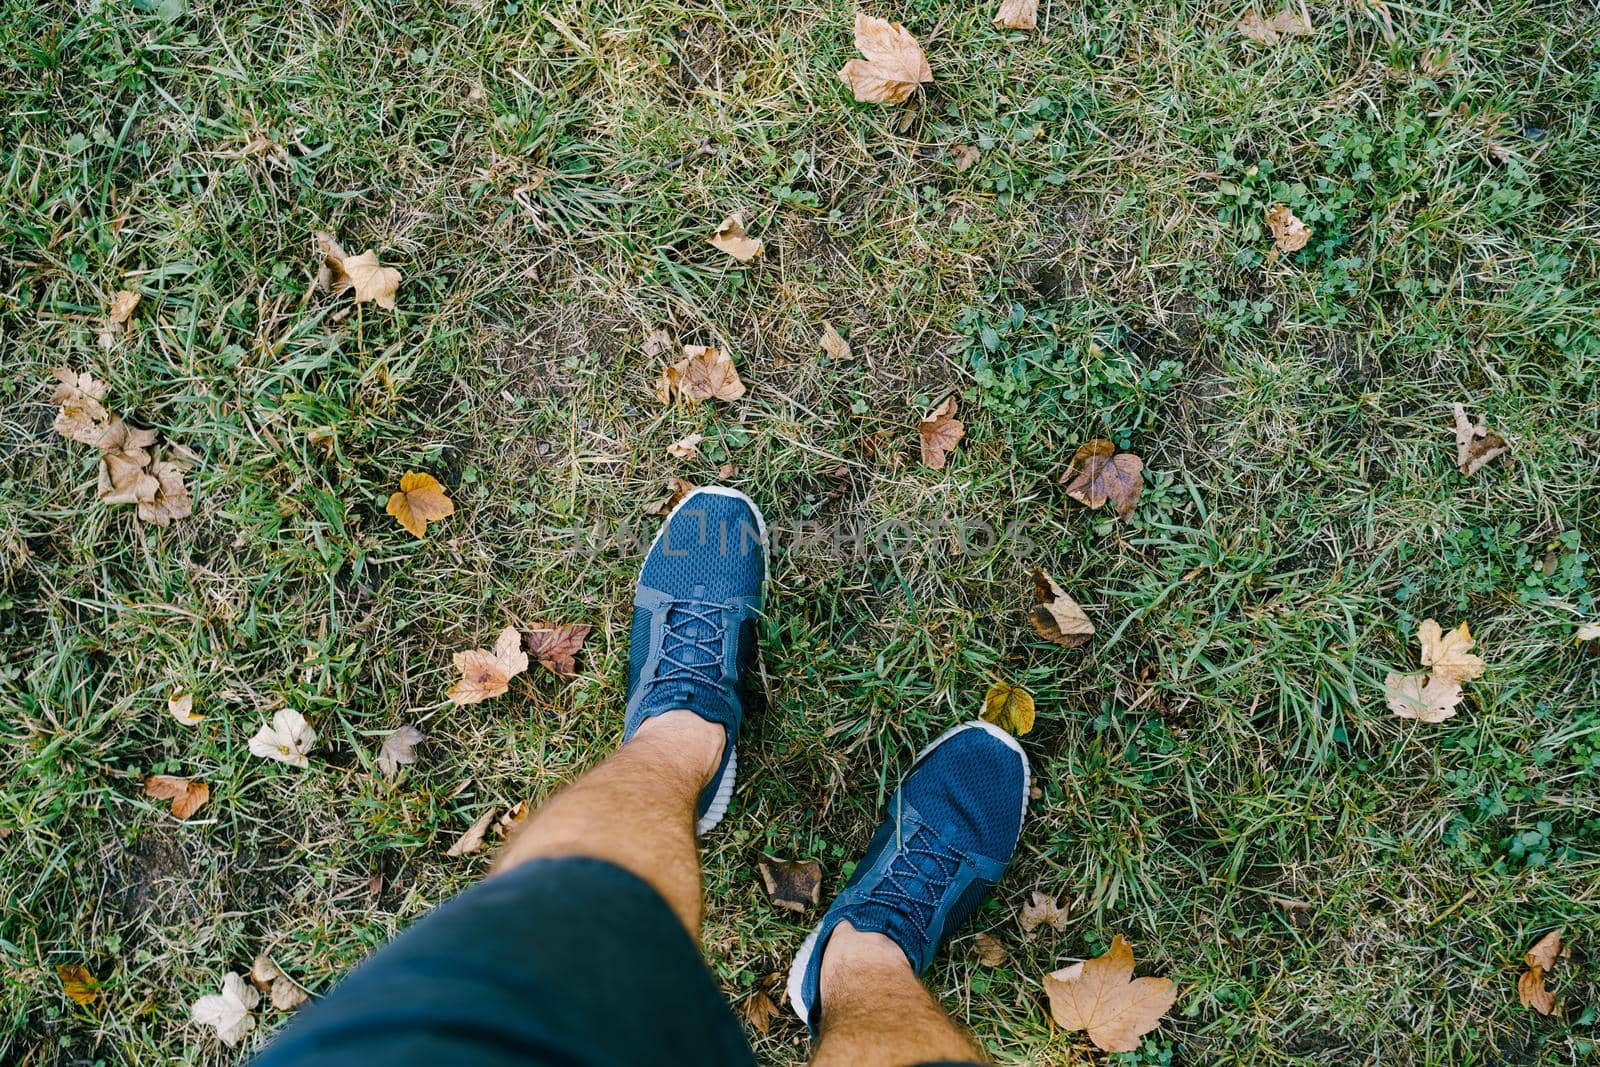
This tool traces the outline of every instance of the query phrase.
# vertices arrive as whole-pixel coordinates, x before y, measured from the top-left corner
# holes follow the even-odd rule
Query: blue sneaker
[[[688,710],[725,728],[726,738],[721,768],[700,799],[696,833],[705,834],[724,817],[732,797],[737,766],[736,743],[745,708],[747,680],[756,659],[756,629],[767,572],[767,529],[761,512],[745,494],[730,488],[714,486],[692,490],[668,515],[646,554],[634,600],[624,744],[645,720],[672,710]]]
[[[999,880],[1016,848],[1029,795],[1030,769],[1020,744],[1002,728],[977,720],[950,729],[922,751],[889,802],[886,819],[873,836],[854,873],[800,949],[788,974],[788,993],[792,1007],[816,1037],[820,1026],[820,965],[830,933],[840,922],[849,921],[856,930],[881,933],[898,943],[918,975],[927,968],[944,940],[977,906]]]

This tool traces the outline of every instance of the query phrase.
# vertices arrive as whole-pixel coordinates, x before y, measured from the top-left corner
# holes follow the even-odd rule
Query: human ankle
[[[661,748],[668,752],[674,764],[685,768],[698,779],[698,789],[708,785],[720,766],[727,732],[720,724],[708,721],[691,711],[679,709],[653,716],[639,725],[629,743]]]
[[[830,986],[850,983],[851,976],[862,973],[891,971],[900,972],[915,977],[915,972],[903,949],[893,939],[882,933],[856,930],[849,922],[842,922],[831,931],[822,956],[820,975],[820,991],[823,1001],[827,1001]]]

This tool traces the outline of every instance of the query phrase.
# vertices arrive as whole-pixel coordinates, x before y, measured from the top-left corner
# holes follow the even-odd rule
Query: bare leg
[[[701,881],[695,828],[697,799],[718,769],[725,737],[724,728],[687,711],[670,711],[645,721],[624,747],[549,798],[507,842],[497,858],[492,873],[500,873],[532,859],[583,856],[608,861],[640,877],[659,892],[692,935],[698,940],[701,914]]]
[[[819,1041],[811,1067],[899,1067],[939,1060],[978,1061],[984,1057],[935,1002],[917,977],[900,946],[883,934],[857,931],[846,921],[835,928],[828,940],[821,963],[821,1021]]]

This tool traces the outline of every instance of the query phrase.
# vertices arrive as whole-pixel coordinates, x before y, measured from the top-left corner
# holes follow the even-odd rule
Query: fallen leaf
[[[903,25],[857,12],[854,30],[855,47],[867,58],[850,60],[838,73],[839,78],[852,89],[857,102],[898,104],[903,102],[924,83],[932,83],[933,76],[919,44]]]
[[[249,741],[249,751],[254,755],[286,763],[301,768],[309,767],[307,756],[317,736],[301,713],[292,709],[283,708],[276,712],[271,723],[263,726]]]
[[[1525,962],[1528,967],[1540,967],[1547,971],[1553,969],[1561,949],[1562,943],[1561,930],[1557,929],[1548,933],[1538,940],[1525,954]]]
[[[1454,409],[1458,469],[1463,475],[1470,477],[1489,462],[1509,450],[1509,445],[1501,435],[1489,429],[1482,418],[1475,425],[1468,417],[1462,404],[1456,403]]]
[[[1039,0],[1003,0],[993,22],[996,26],[1009,29],[1031,30],[1036,28],[1037,14]]]
[[[125,325],[142,299],[142,294],[136,291],[120,290],[114,295],[109,307],[106,320],[108,325],[114,328],[119,328]]]
[[[559,676],[568,677],[575,675],[575,655],[582,647],[593,626],[589,624],[562,624],[558,625],[536,624],[525,635],[526,650],[540,665]]]
[[[961,144],[951,145],[949,151],[954,169],[959,173],[964,173],[979,161],[981,154],[979,149],[973,146]]]
[[[96,445],[105,432],[110,415],[102,403],[108,392],[108,385],[97,380],[88,372],[75,372],[65,366],[51,369],[52,375],[58,382],[51,399],[60,408],[51,428],[61,436],[86,444]]]
[[[762,240],[750,238],[745,231],[741,215],[736,213],[725,218],[707,240],[707,243],[731,256],[741,262],[748,262],[760,255],[762,248]]]
[[[458,857],[476,852],[482,845],[486,831],[497,814],[497,808],[491,807],[460,836],[446,852],[447,856]]]
[[[249,976],[251,983],[259,989],[267,991],[273,1007],[279,1011],[293,1011],[308,999],[308,994],[273,962],[270,958],[259,954],[252,964]]]
[[[55,968],[66,996],[81,1006],[87,1006],[95,1002],[99,996],[98,982],[84,965],[78,964],[60,964]]]
[[[1065,648],[1075,648],[1085,644],[1095,631],[1092,623],[1082,608],[1062,590],[1052,577],[1041,569],[1035,569],[1032,574],[1035,585],[1035,600],[1030,617],[1033,627],[1040,636]]]
[[[473,704],[506,693],[510,679],[526,670],[529,664],[528,655],[523,651],[521,634],[513,627],[505,627],[498,636],[494,649],[473,649],[455,653],[452,661],[462,677],[445,695],[458,706]]]
[[[830,321],[824,321],[823,330],[819,338],[819,344],[828,356],[836,360],[849,360],[852,356],[852,350],[850,345],[837,331]]]
[[[1237,25],[1239,32],[1247,39],[1274,46],[1284,37],[1306,36],[1312,32],[1311,26],[1295,11],[1286,9],[1268,19],[1264,19],[1255,11],[1248,12]]]
[[[1170,979],[1148,977],[1132,980],[1135,961],[1129,945],[1117,934],[1107,954],[1055,972],[1043,979],[1053,1017],[1058,1025],[1069,1031],[1086,1030],[1093,1045],[1107,1052],[1129,1052],[1138,1049],[1140,1036],[1156,1028],[1175,1000],[1176,992]]]
[[[1019,923],[1025,934],[1032,935],[1040,925],[1048,926],[1059,933],[1067,927],[1068,915],[1065,909],[1058,905],[1054,897],[1039,891],[1033,891],[1028,902],[1023,905],[1019,911]]]
[[[396,518],[400,525],[419,539],[424,537],[428,523],[442,520],[453,514],[454,506],[439,482],[430,474],[407,471],[401,479],[399,491],[391,494],[386,506],[386,513]]]
[[[1541,967],[1534,966],[1520,975],[1517,982],[1517,990],[1520,1003],[1540,1014],[1547,1016],[1553,1013],[1555,1004],[1554,994],[1544,987],[1545,970]]]
[[[1097,509],[1110,502],[1115,513],[1124,519],[1131,515],[1142,492],[1143,459],[1132,453],[1115,454],[1115,446],[1111,441],[1097,437],[1077,449],[1070,466],[1061,479],[1069,496],[1091,509]]]
[[[1600,621],[1579,625],[1574,638],[1576,643],[1600,640]]]
[[[818,862],[811,860],[784,860],[763,854],[758,863],[761,879],[774,906],[800,913],[817,904],[820,898],[822,868]]]
[[[1274,239],[1273,256],[1294,252],[1304,248],[1314,232],[1284,204],[1279,204],[1272,207],[1266,214],[1266,220]]]
[[[1476,678],[1484,673],[1486,666],[1484,659],[1470,653],[1475,642],[1470,633],[1468,623],[1463,621],[1453,630],[1446,632],[1432,619],[1425,619],[1419,628],[1418,637],[1421,647],[1422,665],[1431,667],[1434,678],[1459,684]]]
[[[157,489],[151,499],[137,501],[137,515],[141,521],[164,527],[177,519],[185,518],[192,514],[193,504],[183,478],[187,463],[156,460],[149,469],[157,482]]]
[[[665,354],[673,349],[674,343],[671,335],[665,329],[656,329],[647,334],[642,344],[643,354],[648,358],[653,359]]]
[[[371,301],[388,310],[396,310],[395,294],[402,277],[401,272],[393,267],[382,267],[375,252],[370,249],[358,256],[350,257],[330,234],[316,233],[315,238],[322,257],[326,276],[319,275],[319,279],[336,295],[347,289],[352,289],[356,303]]]
[[[1004,945],[996,938],[987,933],[978,933],[973,940],[979,963],[987,968],[997,968],[1004,965],[1009,960],[1009,955]]]
[[[497,836],[506,837],[513,833],[527,818],[529,811],[527,801],[520,801],[515,805],[509,808],[496,819],[494,826]]]
[[[763,991],[758,989],[745,998],[740,1005],[740,1014],[753,1031],[763,1035],[769,1033],[771,1020],[777,1013],[778,1009],[770,997]]]
[[[376,761],[381,773],[386,777],[395,777],[400,766],[414,764],[417,760],[415,746],[425,740],[425,736],[417,727],[407,724],[399,727],[386,737],[381,745]]]
[[[177,692],[168,697],[168,711],[176,720],[185,725],[193,725],[203,721],[206,716],[194,714],[193,710],[194,698],[192,693],[186,692]]]
[[[101,457],[98,470],[97,497],[104,502],[114,504],[146,504],[154,501],[161,490],[161,482],[149,469],[151,458],[143,448],[106,450]],[[153,440],[154,434],[147,431],[141,431]]]
[[[701,433],[692,433],[667,446],[667,452],[672,458],[685,459],[699,454],[699,446],[705,438]]]
[[[920,436],[921,458],[924,464],[934,470],[944,470],[947,460],[947,454],[964,437],[964,424],[955,417],[957,410],[956,397],[952,394],[931,412],[921,418],[917,428]]]
[[[676,399],[693,404],[709,399],[732,401],[741,398],[746,391],[730,356],[720,348],[696,345],[684,345],[683,358],[664,369],[655,387],[655,399],[666,405]]]
[[[1460,684],[1428,675],[1405,675],[1390,672],[1385,679],[1385,690],[1389,707],[1395,716],[1430,723],[1442,722],[1456,714],[1456,708],[1463,696]]]
[[[209,800],[209,785],[185,778],[166,775],[156,775],[145,778],[144,794],[150,798],[171,800],[170,810],[179,820],[188,820]]]
[[[272,983],[269,996],[274,1009],[283,1012],[296,1010],[309,999],[307,993],[296,983],[286,976],[281,976]]]
[[[250,1012],[259,1002],[259,992],[250,986],[240,974],[230,972],[224,978],[220,995],[210,995],[199,998],[191,1007],[191,1018],[198,1023],[214,1027],[218,1037],[224,1045],[231,1047],[239,1043],[255,1026],[255,1020]]]
[[[672,475],[668,480],[668,495],[646,505],[644,510],[646,514],[661,516],[667,516],[685,496],[695,488],[690,482]]]
[[[1032,731],[1035,718],[1035,705],[1033,697],[1027,690],[998,680],[989,687],[984,700],[983,720],[1000,726],[1012,734],[1019,737]]]

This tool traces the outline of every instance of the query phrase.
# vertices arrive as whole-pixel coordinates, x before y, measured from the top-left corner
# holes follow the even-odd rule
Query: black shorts
[[[356,1064],[402,1067],[546,1065],[565,1067],[646,1067],[650,1065],[754,1065],[754,1058],[739,1023],[681,924],[662,898],[640,878],[609,863],[584,857],[533,861],[481,883],[433,911],[362,964],[326,996],[300,1013],[254,1061],[255,1067],[345,1067]]]

